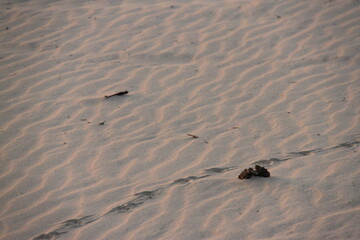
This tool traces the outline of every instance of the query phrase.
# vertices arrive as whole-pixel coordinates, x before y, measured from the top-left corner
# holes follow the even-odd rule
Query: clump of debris
[[[237,177],[242,180],[244,179],[248,179],[252,177],[253,176],[266,177],[270,177],[270,172],[264,167],[258,166],[260,165],[255,165],[255,170],[252,168],[244,169],[240,175]]]

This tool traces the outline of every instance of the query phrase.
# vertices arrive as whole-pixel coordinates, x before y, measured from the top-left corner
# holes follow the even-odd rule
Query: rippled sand
[[[211,239],[357,239],[360,235],[360,161],[360,2],[356,0],[191,0],[179,1],[131,0],[18,0],[0,1],[0,239]],[[236,178],[242,170],[257,164],[269,168],[271,178],[253,178],[242,181]],[[108,94],[129,90],[127,95],[104,98]]]

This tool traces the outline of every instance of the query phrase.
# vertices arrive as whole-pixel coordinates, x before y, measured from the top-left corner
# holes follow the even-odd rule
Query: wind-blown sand
[[[199,0],[173,1],[136,0],[11,0],[1,1],[0,34],[0,239],[266,239],[357,239],[360,235],[360,100],[360,2],[356,0]],[[242,170],[255,164],[265,166],[271,173],[271,178],[236,179]],[[126,90],[130,94],[104,99],[106,95]]]

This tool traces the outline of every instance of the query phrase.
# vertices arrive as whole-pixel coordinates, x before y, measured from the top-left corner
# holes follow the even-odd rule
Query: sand
[[[1,0],[0,33],[0,239],[220,239],[357,239],[360,235],[360,99],[360,2],[356,0],[196,0],[173,1],[139,0]],[[270,178],[255,177],[247,180],[237,179],[242,170],[256,164],[266,167],[272,173]],[[103,96],[126,90],[129,94],[108,98]]]

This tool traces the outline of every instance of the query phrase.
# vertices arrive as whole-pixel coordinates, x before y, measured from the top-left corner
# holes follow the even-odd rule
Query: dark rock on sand
[[[255,166],[254,176],[270,177],[270,175],[269,171],[265,168],[258,165]]]
[[[247,169],[244,169],[242,173],[237,177],[242,180],[244,179],[248,179],[252,177],[253,175],[253,169],[251,168]]]
[[[238,177],[238,178],[242,180],[244,179],[248,179],[252,177],[252,176],[269,177],[270,177],[270,172],[265,168],[258,165],[256,165],[255,167],[255,171],[253,168],[244,169],[242,172]]]

